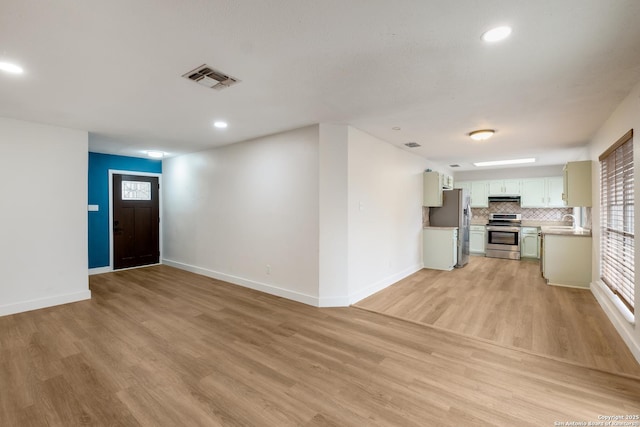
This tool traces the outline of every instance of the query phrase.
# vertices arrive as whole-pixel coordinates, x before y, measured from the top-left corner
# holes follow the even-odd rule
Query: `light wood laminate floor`
[[[356,308],[319,309],[164,266],[157,266],[90,277],[92,300],[0,318],[0,426],[74,426],[79,425],[140,426],[439,426],[552,426],[555,421],[597,422],[599,415],[640,414],[640,380],[557,361]]]
[[[370,310],[492,341],[498,343],[611,371],[640,376],[640,366],[635,359],[589,290],[549,286],[540,275],[539,262],[531,260],[516,261],[472,256],[468,265],[450,272],[425,269],[359,302],[356,306]]]

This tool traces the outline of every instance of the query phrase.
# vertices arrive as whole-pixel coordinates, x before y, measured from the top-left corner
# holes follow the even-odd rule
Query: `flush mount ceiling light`
[[[503,40],[509,36],[512,31],[511,27],[505,26],[501,26],[489,30],[482,34],[481,39],[486,42],[495,42]]]
[[[491,129],[482,129],[484,130],[479,130],[473,131],[468,134],[473,140],[480,141],[486,140],[490,138],[495,132],[495,130]]]
[[[397,131],[401,130],[401,128],[397,126],[393,127],[392,126],[392,130]]]
[[[0,70],[10,73],[15,74],[22,74],[23,72],[23,68],[15,64],[7,62],[0,62]]]
[[[164,157],[165,155],[165,153],[160,151],[148,151],[146,152],[148,157],[156,159],[160,159]]]
[[[221,121],[217,121],[215,122],[214,122],[213,126],[217,128],[222,129],[227,128],[228,126],[227,122]]]
[[[522,159],[517,159],[505,160],[493,161],[481,162],[473,163],[474,166],[478,167],[495,166],[508,165],[521,164],[532,163],[537,160],[534,158],[526,158]]]

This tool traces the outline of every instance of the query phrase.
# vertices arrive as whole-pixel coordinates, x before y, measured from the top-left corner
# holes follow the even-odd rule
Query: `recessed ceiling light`
[[[7,62],[0,62],[0,70],[10,73],[15,74],[22,74],[23,72],[23,68],[15,64]]]
[[[165,153],[160,151],[147,151],[147,156],[151,158],[159,159],[164,157],[165,155]]]
[[[522,159],[502,160],[497,161],[493,161],[481,162],[473,163],[474,166],[478,167],[493,166],[508,165],[519,164],[532,163],[537,160],[534,158],[526,158]]]
[[[392,130],[397,131],[401,130],[401,128],[397,126],[393,127],[392,126]]]
[[[489,30],[483,33],[481,37],[483,41],[488,42],[495,42],[500,41],[506,38],[510,35],[512,31],[511,27],[505,26],[501,26]]]
[[[221,121],[218,121],[214,122],[214,127],[222,129],[227,128],[228,126],[227,122]]]
[[[495,132],[495,130],[491,129],[481,129],[483,130],[479,130],[473,131],[468,134],[473,140],[480,141],[486,140],[493,136]]]

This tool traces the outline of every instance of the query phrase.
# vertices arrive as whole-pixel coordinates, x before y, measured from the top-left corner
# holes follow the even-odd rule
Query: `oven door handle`
[[[487,226],[486,229],[488,231],[495,231],[514,232],[518,232],[522,229],[519,227],[499,226]]]

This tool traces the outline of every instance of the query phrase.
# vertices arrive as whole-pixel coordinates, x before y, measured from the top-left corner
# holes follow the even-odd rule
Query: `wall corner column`
[[[343,306],[349,306],[348,285],[348,126],[344,125],[320,124],[319,129],[319,280],[318,301],[320,307]]]

